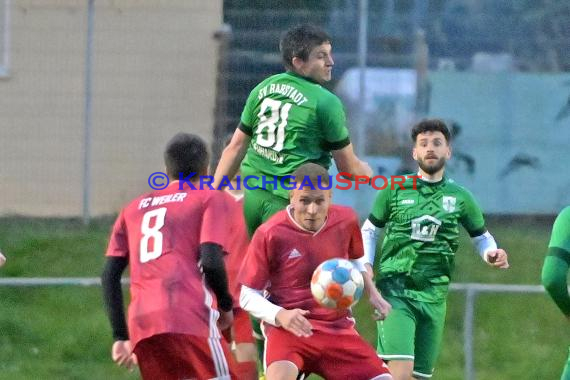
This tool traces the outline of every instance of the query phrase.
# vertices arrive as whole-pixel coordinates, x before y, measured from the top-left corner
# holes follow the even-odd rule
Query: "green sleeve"
[[[252,132],[253,134],[252,127],[246,125],[241,122],[240,121],[237,128],[239,129],[247,135],[251,137],[252,137]]]
[[[567,276],[570,265],[570,207],[567,207],[560,212],[553,225],[547,256],[544,263],[542,271],[542,283],[548,293],[552,298],[556,304],[565,315],[570,315],[570,298],[567,288]]]
[[[346,125],[346,117],[344,109],[340,99],[330,92],[320,99],[316,110],[318,122],[319,125],[322,129],[325,140],[324,150],[339,150],[350,144],[349,134]]]
[[[553,226],[549,247],[553,247],[562,249],[566,251],[570,251],[570,205],[562,210],[556,219]]]
[[[464,197],[463,201],[464,203],[460,221],[471,237],[481,236],[486,231],[484,218],[481,209],[475,199],[473,195],[468,191],[464,189]]]
[[[390,203],[391,191],[389,185],[386,188],[378,192],[374,203],[373,208],[368,218],[372,224],[379,228],[383,228],[388,220],[390,213]]]
[[[562,250],[558,248],[549,248],[548,254],[545,259],[542,271],[542,283],[548,293],[562,312],[566,315],[570,315],[570,297],[568,293],[567,282],[567,273],[569,268],[570,258],[570,252]]]

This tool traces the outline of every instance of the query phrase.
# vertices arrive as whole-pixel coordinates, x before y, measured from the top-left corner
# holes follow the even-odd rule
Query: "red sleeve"
[[[114,224],[107,249],[106,256],[123,257],[128,259],[129,255],[128,244],[128,238],[126,226],[124,216],[124,210],[122,210]]]
[[[364,252],[362,236],[357,217],[354,214],[350,219],[348,231],[351,231],[349,254],[349,259],[356,259],[361,258],[364,254]]]
[[[252,289],[263,290],[267,287],[269,280],[270,265],[268,245],[267,242],[267,235],[265,231],[258,228],[251,241],[241,267],[240,274],[238,279],[240,283]]]
[[[225,221],[228,216],[228,210],[226,200],[220,191],[213,190],[208,195],[204,201],[200,237],[200,244],[207,243],[215,243],[224,247],[224,251],[227,251],[226,236],[227,227]]]

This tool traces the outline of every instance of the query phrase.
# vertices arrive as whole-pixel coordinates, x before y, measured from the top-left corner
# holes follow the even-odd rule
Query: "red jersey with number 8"
[[[133,345],[144,338],[163,333],[178,333],[209,337],[219,337],[216,322],[218,313],[215,309],[215,297],[206,287],[198,264],[200,244],[211,242],[225,246],[226,233],[223,222],[227,209],[227,204],[222,192],[211,190],[194,190],[187,187],[179,188],[180,183],[176,181],[163,190],[153,192],[136,198],[122,210],[114,225],[106,255],[129,259],[131,300],[128,313],[128,323],[130,338]]]

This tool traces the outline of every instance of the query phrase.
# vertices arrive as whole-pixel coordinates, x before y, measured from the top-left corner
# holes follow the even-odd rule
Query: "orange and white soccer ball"
[[[311,291],[313,296],[318,303],[328,308],[341,309],[346,309],[352,307],[361,298],[364,287],[364,282],[363,277],[359,270],[355,268],[351,262],[345,259],[335,258],[323,262],[314,271],[311,281]]]

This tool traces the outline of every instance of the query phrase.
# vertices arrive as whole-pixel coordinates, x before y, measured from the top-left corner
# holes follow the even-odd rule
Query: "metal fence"
[[[563,143],[570,139],[568,97],[570,3],[539,0],[535,2],[446,0],[371,1],[367,0],[302,1],[206,0],[157,2],[152,0],[78,1],[41,0],[0,0],[0,123],[0,159],[3,163],[1,190],[7,200],[0,207],[0,213],[40,216],[83,216],[86,222],[94,215],[114,213],[129,199],[148,189],[146,181],[152,168],[160,169],[163,145],[171,135],[183,129],[211,138],[215,122],[221,125],[213,138],[221,140],[234,129],[249,91],[264,77],[282,71],[278,50],[279,35],[292,25],[308,22],[323,26],[332,36],[335,61],[334,78],[330,86],[335,92],[344,78],[353,84],[343,95],[355,148],[361,155],[409,158],[409,122],[426,115],[447,118],[457,131],[456,160],[450,163],[450,174],[477,195],[487,213],[555,213],[570,200],[559,164],[568,156]],[[221,26],[221,18],[231,29],[231,40],[224,46],[211,37]],[[507,192],[510,182],[529,191],[517,198]],[[392,69],[396,74],[369,80],[377,68]],[[414,73],[406,81],[401,76],[405,69]],[[224,64],[217,65],[219,56],[228,57]],[[409,83],[411,91],[401,93]],[[486,184],[498,184],[489,190]]]
[[[212,35],[221,25],[222,5],[219,1],[87,0],[76,1],[44,0],[0,0],[0,159],[2,166],[0,190],[7,201],[0,204],[0,214],[39,216],[83,216],[86,222],[93,216],[115,214],[128,200],[149,189],[147,181],[150,173],[163,169],[162,153],[167,140],[180,131],[193,132],[211,142],[215,93],[217,45]]]
[[[476,373],[474,363],[474,340],[473,336],[475,323],[475,306],[476,298],[482,293],[528,293],[526,294],[542,293],[546,290],[540,285],[517,285],[495,284],[466,283],[451,284],[451,290],[465,292],[466,300],[464,315],[464,347],[465,365],[464,380],[476,380]]]
[[[325,8],[318,1],[291,2],[267,1],[260,8],[247,0],[225,0],[224,5],[224,21],[232,30],[225,72],[221,73],[226,82],[225,92],[216,101],[224,103],[226,132],[234,131],[249,91],[265,77],[284,70],[279,60],[278,42],[280,34],[292,25],[308,22],[320,25],[331,35],[335,62],[332,81],[327,85],[341,98],[346,109],[351,138],[356,152],[369,161],[377,158],[382,171],[396,159],[395,171],[408,172],[415,170],[415,163],[411,161],[409,131],[411,124],[423,117],[444,118],[452,128],[454,153],[446,171],[453,179],[473,192],[485,211],[494,214],[555,214],[570,201],[567,179],[559,175],[569,155],[563,142],[570,140],[568,97],[570,74],[570,55],[564,46],[570,35],[570,3],[541,1],[534,2],[445,0],[437,1],[421,0],[399,1],[337,0],[329,2]],[[369,210],[364,205],[373,202],[360,192],[341,203],[354,207],[363,217]]]
[[[464,380],[476,380],[476,372],[474,364],[474,345],[475,307],[475,303],[478,296],[485,293],[518,293],[529,294],[544,293],[544,287],[537,285],[518,285],[496,284],[468,283],[457,283],[450,286],[451,291],[465,292],[466,300],[464,315],[464,351],[465,361]],[[50,286],[80,286],[84,287],[101,285],[100,278],[75,278],[71,277],[57,278],[23,277],[13,277],[11,278],[0,278],[0,286],[19,287]],[[125,285],[129,284],[128,278],[121,281]]]

